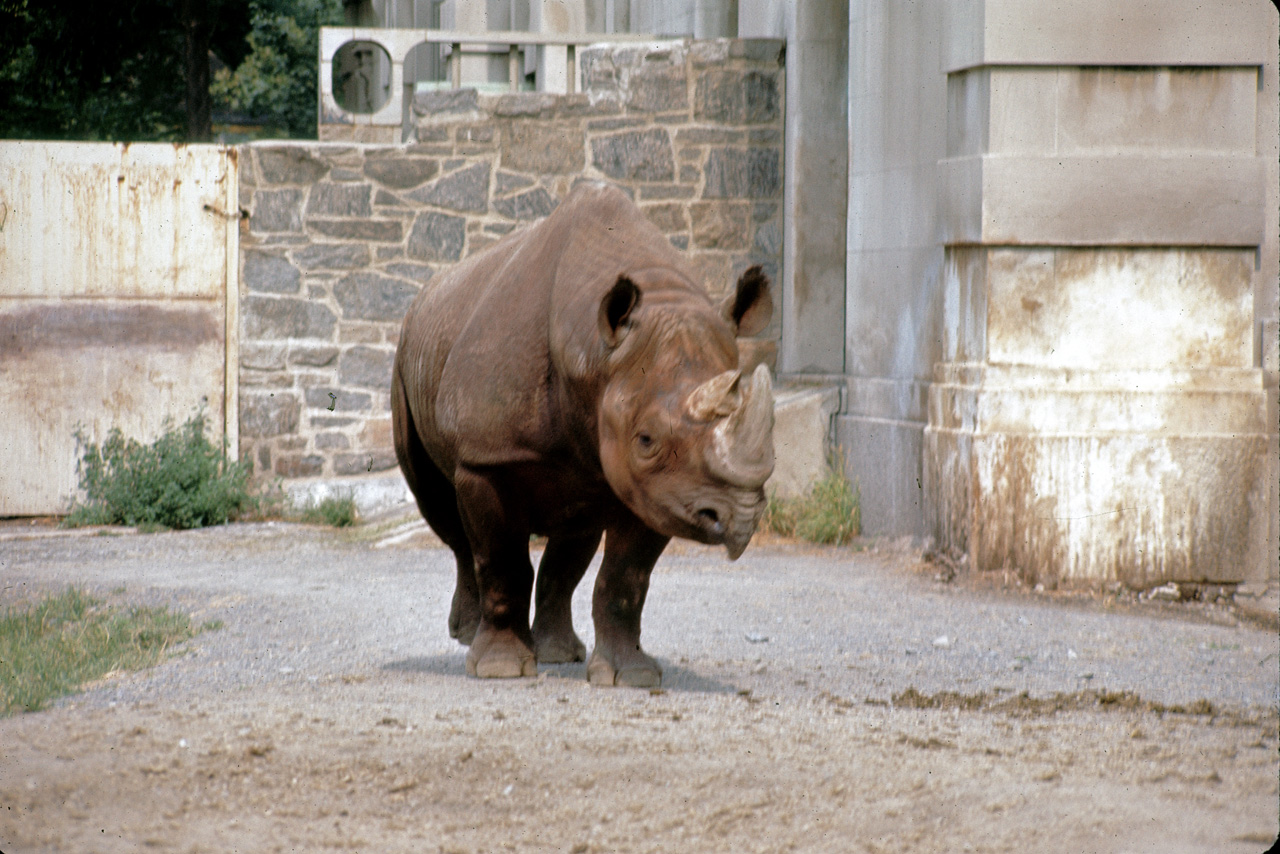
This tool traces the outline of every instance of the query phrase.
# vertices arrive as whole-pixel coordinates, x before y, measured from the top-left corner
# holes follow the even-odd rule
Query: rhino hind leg
[[[590,564],[602,537],[602,530],[596,529],[573,535],[554,535],[549,540],[538,569],[535,587],[535,615],[532,627],[536,657],[539,663],[566,663],[586,660],[586,647],[573,629],[571,603],[573,594]]]
[[[597,577],[593,597],[593,621],[596,633],[595,646],[587,665],[588,681],[598,685],[622,685],[634,687],[656,687],[661,684],[662,670],[657,661],[643,651],[640,644],[641,617],[653,566],[670,539],[651,530],[636,519],[626,524],[610,528],[607,535],[604,560]]]
[[[454,553],[456,562],[456,583],[448,623],[449,635],[464,645],[472,643],[480,622],[479,594],[472,550],[458,510],[456,491],[448,479],[436,466],[421,443],[397,373],[392,384],[393,441],[400,466],[421,513],[431,528]]]

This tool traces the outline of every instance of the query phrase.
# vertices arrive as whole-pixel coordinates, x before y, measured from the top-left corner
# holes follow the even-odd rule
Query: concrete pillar
[[[1263,581],[1277,577],[1276,392],[1275,347],[1260,342],[1275,335],[1277,310],[1277,214],[1280,204],[1276,10],[1267,3],[1237,0],[1206,6],[1183,0],[1150,3],[1093,0],[1047,5],[1008,0],[967,0],[949,4],[942,55],[947,97],[946,150],[937,172],[943,262],[941,352],[929,392],[922,467],[929,529],[943,548],[966,555],[978,569],[1009,568],[1049,587],[1116,582],[1143,589],[1170,581],[1220,583]]]
[[[939,351],[942,261],[936,195],[937,161],[945,156],[947,101],[946,78],[938,71],[943,9],[940,0],[850,0],[848,66],[848,166],[846,283],[842,337],[847,392],[844,413],[837,421],[836,439],[844,454],[847,475],[860,489],[864,530],[874,535],[917,535],[925,533],[921,462],[928,385]]]

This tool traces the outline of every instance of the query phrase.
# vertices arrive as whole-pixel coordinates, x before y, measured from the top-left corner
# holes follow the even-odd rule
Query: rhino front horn
[[[733,486],[746,489],[759,489],[772,473],[774,465],[772,430],[774,421],[772,385],[768,369],[760,364],[747,382],[734,382],[738,395],[732,395],[727,388],[720,399],[725,400],[741,396],[722,422],[715,427],[707,461],[711,473],[719,479]]]

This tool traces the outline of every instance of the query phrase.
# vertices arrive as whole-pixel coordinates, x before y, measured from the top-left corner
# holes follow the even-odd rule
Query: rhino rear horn
[[[707,459],[708,467],[713,475],[735,487],[753,489],[761,488],[772,473],[774,465],[774,453],[772,435],[774,416],[771,378],[767,367],[759,365],[741,391],[741,402],[713,431],[713,436]]]
[[[686,401],[686,410],[694,420],[703,422],[729,415],[741,405],[741,396],[739,385],[741,372],[737,370],[730,370],[715,376],[700,385],[691,392]]]

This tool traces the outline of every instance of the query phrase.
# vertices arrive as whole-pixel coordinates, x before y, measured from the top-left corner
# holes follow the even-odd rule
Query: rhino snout
[[[724,537],[726,529],[717,510],[713,508],[707,507],[697,511],[695,516],[701,526],[713,536],[719,539]]]

